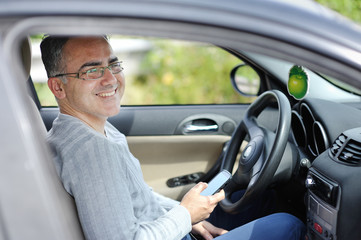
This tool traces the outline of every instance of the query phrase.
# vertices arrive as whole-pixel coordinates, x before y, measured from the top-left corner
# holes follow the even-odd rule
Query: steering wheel
[[[261,195],[272,182],[273,177],[280,163],[286,147],[290,129],[291,119],[291,109],[290,104],[286,96],[278,90],[266,91],[254,101],[247,110],[243,119],[233,134],[224,156],[221,168],[227,170],[232,173],[233,167],[239,151],[241,144],[248,135],[248,143],[241,155],[238,167],[231,180],[225,188],[226,198],[220,202],[220,206],[226,212],[233,214],[237,213],[244,209],[254,200]],[[275,133],[259,126],[256,119],[265,108],[275,104],[276,102],[278,106],[278,121]],[[230,198],[232,193],[241,189],[247,189],[242,198],[233,203]]]

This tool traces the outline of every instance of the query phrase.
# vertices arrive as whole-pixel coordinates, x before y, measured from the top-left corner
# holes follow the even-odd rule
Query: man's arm
[[[168,212],[157,212],[163,209],[159,206],[159,210],[150,205],[143,204],[143,202],[149,201],[156,206],[156,201],[148,187],[144,182],[140,174],[138,175],[140,168],[133,162],[129,162],[129,157],[127,152],[116,144],[109,144],[107,140],[98,139],[96,140],[88,138],[86,142],[74,147],[77,151],[71,154],[71,161],[66,161],[63,166],[62,173],[62,178],[65,186],[75,199],[80,220],[87,239],[145,239],[149,240],[164,239],[171,239],[178,240],[185,236],[191,229],[191,219],[187,210],[183,207],[179,205]],[[152,213],[154,208],[157,213]]]
[[[155,197],[159,203],[164,209],[168,211],[178,205],[179,205],[180,202],[164,196],[156,192],[152,191]]]

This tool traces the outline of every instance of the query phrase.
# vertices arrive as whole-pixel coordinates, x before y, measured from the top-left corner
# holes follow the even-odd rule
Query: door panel
[[[179,135],[194,134],[184,132],[183,129],[184,125],[198,119],[206,119],[217,123],[219,127],[217,131],[207,132],[199,132],[195,134],[230,135],[233,133],[224,131],[223,125],[228,122],[232,124],[237,124],[243,117],[244,113],[248,106],[245,104],[231,104],[229,105],[179,105],[157,106],[128,106],[122,107],[119,114],[113,117],[109,118],[109,121],[124,134],[127,136],[146,136],[169,135]]]
[[[182,186],[171,187],[167,186],[167,180],[173,178],[200,172],[205,173],[211,169],[218,159],[222,151],[224,144],[231,138],[228,136],[222,136],[213,135],[209,136],[163,136],[127,137],[130,149],[134,156],[139,159],[142,169],[145,181],[157,192],[174,199],[181,200],[182,196],[195,184],[189,184]]]
[[[127,136],[148,136],[171,135],[181,135],[185,134],[180,127],[190,121],[199,119],[199,117],[206,118],[219,124],[219,130],[215,132],[209,132],[204,134],[231,135],[231,132],[227,132],[222,129],[224,123],[228,121],[234,124],[238,124],[248,107],[248,104],[232,104],[228,105],[180,105],[158,106],[125,106],[120,108],[120,113],[113,117],[109,118],[109,122],[113,124],[120,132]],[[41,107],[40,112],[46,126],[47,130],[50,130],[53,121],[60,111],[55,107]],[[199,132],[195,134],[203,134]]]

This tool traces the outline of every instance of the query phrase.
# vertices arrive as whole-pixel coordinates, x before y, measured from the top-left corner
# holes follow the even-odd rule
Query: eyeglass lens
[[[122,71],[123,69],[120,62],[119,62],[112,64],[106,67],[103,67],[93,68],[85,72],[84,77],[89,80],[96,79],[100,78],[104,76],[105,69],[108,68],[112,74],[116,74]]]

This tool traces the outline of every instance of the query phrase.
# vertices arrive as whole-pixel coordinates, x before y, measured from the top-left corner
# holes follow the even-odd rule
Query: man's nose
[[[104,74],[101,81],[102,85],[106,85],[115,83],[117,80],[117,78],[112,73],[109,68],[105,68],[104,70]]]

